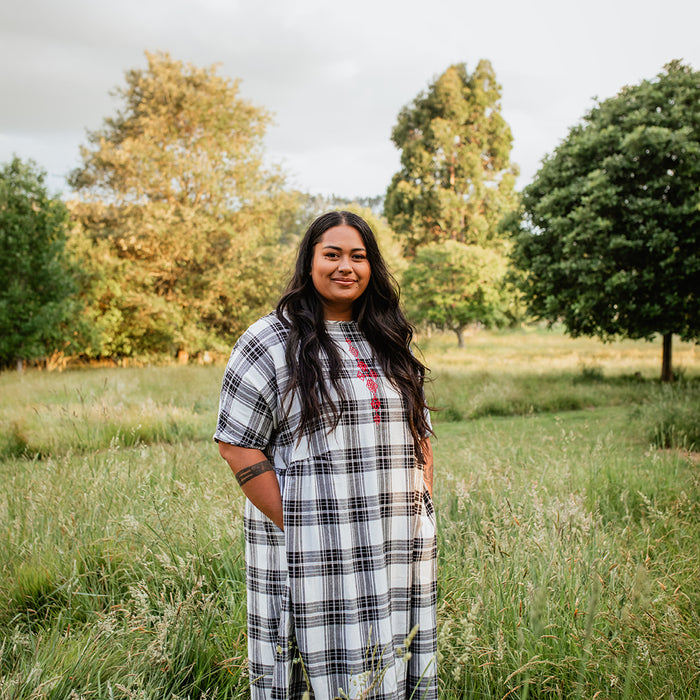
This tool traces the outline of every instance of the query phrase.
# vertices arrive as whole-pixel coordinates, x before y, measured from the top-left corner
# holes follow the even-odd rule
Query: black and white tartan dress
[[[327,329],[342,357],[341,381],[345,392],[340,421],[334,430],[331,411],[322,415],[321,426],[296,440],[300,403],[289,395],[282,406],[288,373],[284,355],[288,331],[273,313],[254,323],[233,348],[223,381],[216,439],[238,446],[261,449],[274,467],[281,486],[285,527],[284,533],[246,500],[245,521],[249,669],[252,700],[300,698],[307,689],[315,700],[368,697],[386,700],[436,698],[436,565],[435,514],[417,462],[400,395],[386,379],[354,322],[327,322]]]

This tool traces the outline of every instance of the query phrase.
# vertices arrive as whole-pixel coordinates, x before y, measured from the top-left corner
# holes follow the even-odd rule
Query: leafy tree
[[[448,239],[483,246],[499,245],[498,223],[502,216],[516,206],[514,187],[517,170],[510,162],[512,139],[511,131],[502,116],[500,104],[501,90],[490,62],[482,60],[470,75],[464,63],[451,66],[429,86],[427,93],[420,93],[411,104],[401,110],[391,139],[401,151],[401,170],[395,174],[385,199],[385,214],[392,228],[405,242],[406,253],[411,257],[420,245]]]
[[[115,91],[124,104],[114,117],[105,119],[103,128],[88,135],[89,145],[81,149],[83,164],[71,174],[70,183],[80,197],[70,205],[76,223],[73,246],[85,263],[83,291],[93,302],[89,311],[97,333],[87,352],[91,354],[125,354],[184,351],[189,353],[219,347],[223,348],[272,302],[292,258],[291,242],[279,233],[296,217],[295,196],[284,191],[280,172],[264,168],[262,141],[270,115],[239,97],[238,82],[219,75],[216,67],[199,68],[172,59],[167,53],[146,54],[148,67],[126,72],[126,86]]]
[[[67,209],[60,199],[49,196],[45,184],[45,173],[32,161],[23,162],[15,156],[11,161],[0,168],[0,365],[6,366],[16,361],[19,370],[25,361],[47,356],[55,350],[63,349],[71,342],[66,324],[75,310],[73,279],[65,252]]]
[[[531,312],[551,322],[562,320],[569,333],[611,339],[615,336],[650,339],[657,333],[663,336],[662,380],[671,380],[671,338],[674,333],[689,341],[700,335],[700,304],[698,298],[700,262],[700,73],[674,61],[655,79],[622,89],[618,95],[595,106],[542,166],[523,194],[524,224],[514,243],[513,262],[522,272],[520,284]]]
[[[439,328],[453,331],[457,336],[459,348],[464,346],[464,331],[467,326],[477,322],[488,327],[506,322],[505,310],[507,300],[504,283],[507,269],[506,259],[493,249],[448,240],[422,246],[405,272],[403,282],[407,312],[414,323],[427,322]]]

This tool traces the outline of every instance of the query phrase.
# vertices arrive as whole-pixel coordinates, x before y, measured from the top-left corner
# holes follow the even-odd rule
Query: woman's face
[[[361,236],[355,228],[345,225],[340,225],[328,229],[320,238],[314,246],[311,268],[312,281],[323,302],[325,320],[352,321],[352,305],[365,291],[369,282],[371,272],[366,250]]]

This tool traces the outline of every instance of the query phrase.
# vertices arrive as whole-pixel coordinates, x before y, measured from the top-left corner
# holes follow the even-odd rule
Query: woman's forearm
[[[280,529],[284,529],[282,501],[278,479],[272,466],[260,450],[237,447],[223,442],[219,442],[219,451],[222,457],[230,466],[244,494],[251,502],[258,509],[277,525]]]
[[[433,494],[433,453],[431,443],[429,438],[427,438],[422,442],[423,462],[423,478],[431,498]]]

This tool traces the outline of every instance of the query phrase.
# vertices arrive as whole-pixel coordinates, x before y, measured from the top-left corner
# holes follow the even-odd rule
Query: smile
[[[342,286],[348,286],[348,287],[353,285],[356,284],[356,281],[351,279],[333,279],[332,277],[331,281],[336,283]]]

